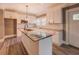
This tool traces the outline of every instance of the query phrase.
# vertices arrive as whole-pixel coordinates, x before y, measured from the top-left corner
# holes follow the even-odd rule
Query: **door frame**
[[[67,38],[66,33],[67,35],[66,30],[66,25],[67,27],[66,22],[66,18],[67,20],[66,15],[66,11],[71,9],[79,7],[79,3],[75,4],[74,5],[62,8],[62,16],[63,28],[63,42],[64,40],[65,44],[69,44],[70,43],[66,42],[67,40]]]
[[[10,18],[4,18],[4,22],[5,24],[5,21],[6,19],[11,20],[16,20],[12,23],[14,23],[14,26],[15,28],[16,27],[15,29],[14,27],[14,29],[14,33],[11,35],[5,35],[5,34],[4,32],[5,38],[12,37],[16,37],[17,35],[17,23],[17,19],[12,18],[14,19]],[[5,25],[4,25],[4,29],[5,29]]]

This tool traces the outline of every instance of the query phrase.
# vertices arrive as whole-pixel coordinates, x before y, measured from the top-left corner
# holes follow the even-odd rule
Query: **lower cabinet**
[[[22,41],[24,46],[28,53],[28,54],[33,55],[38,55],[39,53],[39,42],[37,42],[39,41],[35,42],[30,39],[24,34],[22,34]]]
[[[53,40],[52,38],[53,43],[59,46],[61,46],[63,43],[63,35],[62,31],[59,31],[55,32],[55,35],[53,35]]]
[[[29,55],[52,55],[52,36],[48,37],[44,39],[42,39],[38,41],[33,41],[27,37],[23,32],[22,34],[22,42]]]

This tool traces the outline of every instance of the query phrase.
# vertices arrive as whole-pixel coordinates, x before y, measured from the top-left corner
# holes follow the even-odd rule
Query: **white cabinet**
[[[61,8],[58,7],[56,8],[52,8],[48,9],[47,14],[47,18],[50,23],[62,23],[62,8],[60,7]]]
[[[53,34],[53,40],[52,38],[53,43],[59,46],[64,43],[63,42],[62,38],[63,40],[62,31],[58,31],[57,33],[56,31],[54,36]]]
[[[53,13],[51,9],[50,8],[47,12],[47,17],[48,23],[53,23]]]
[[[62,23],[62,10],[58,8],[59,9],[57,9],[53,11],[53,17],[52,15],[53,19],[53,22],[56,23]]]

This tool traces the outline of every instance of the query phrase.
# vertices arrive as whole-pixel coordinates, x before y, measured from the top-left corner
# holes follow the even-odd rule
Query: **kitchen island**
[[[21,37],[22,35],[22,42],[29,55],[52,55],[52,35],[43,31],[37,30],[30,30],[30,31],[26,29],[27,30],[20,29],[20,30],[22,33]]]

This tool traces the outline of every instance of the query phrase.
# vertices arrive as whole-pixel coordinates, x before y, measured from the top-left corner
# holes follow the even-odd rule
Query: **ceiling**
[[[26,5],[28,5],[28,13],[35,14],[36,15],[40,15],[44,13],[45,13],[45,12],[48,8],[50,6],[55,5],[55,3],[0,3],[0,8],[7,9],[12,9],[17,11],[26,13]]]

